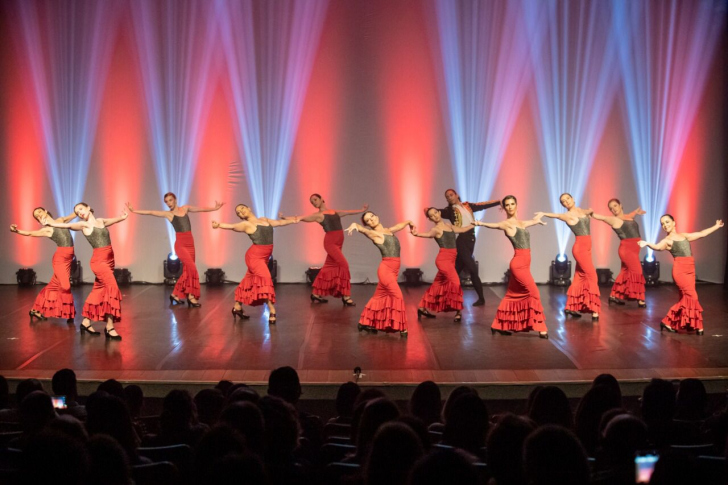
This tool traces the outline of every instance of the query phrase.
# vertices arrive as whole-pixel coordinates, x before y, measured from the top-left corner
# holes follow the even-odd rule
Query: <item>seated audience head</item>
[[[390,485],[406,484],[410,472],[415,463],[424,453],[419,438],[411,428],[402,422],[390,422],[382,425],[374,436],[364,469],[365,483],[369,485]]]
[[[19,415],[20,423],[24,433],[28,435],[34,434],[40,431],[51,421],[57,416],[50,396],[43,391],[33,391],[24,398],[19,407]]]
[[[263,415],[265,430],[265,449],[264,453],[266,463],[288,461],[297,447],[300,431],[297,413],[293,406],[280,398],[273,396],[265,396],[260,399],[258,405]]]
[[[409,402],[409,412],[423,421],[426,426],[436,422],[440,422],[442,409],[442,399],[440,389],[438,385],[432,381],[426,381],[419,384],[415,389]]]
[[[577,408],[575,419],[575,430],[578,437],[590,456],[594,456],[599,442],[599,427],[602,416],[608,410],[620,407],[621,403],[620,395],[615,392],[614,388],[602,385],[597,385],[589,389],[585,395],[581,399]]]
[[[205,483],[220,485],[268,485],[269,481],[260,458],[252,454],[230,454],[214,461],[210,468],[209,474],[206,478]]]
[[[619,397],[621,407],[621,400],[622,396],[621,392],[621,388],[617,379],[613,375],[609,374],[600,374],[594,379],[592,383],[592,387],[600,385],[608,387],[612,389]]]
[[[478,472],[474,465],[475,457],[461,450],[455,449],[437,449],[419,460],[414,466],[410,478],[409,485],[440,485],[448,483],[462,485],[476,485],[480,483]]]
[[[446,401],[443,407],[442,413],[443,421],[446,423],[449,416],[451,412],[451,408],[454,402],[461,396],[468,393],[472,393],[477,395],[477,391],[473,387],[465,386],[458,386],[451,392]]]
[[[240,434],[228,426],[222,425],[218,425],[202,436],[195,450],[194,463],[194,474],[196,483],[203,484],[210,483],[209,477],[212,472],[212,468],[217,461],[225,456],[236,455],[242,455],[245,451],[245,440]]]
[[[653,423],[663,423],[671,421],[673,417],[675,408],[675,393],[674,388],[671,382],[661,379],[652,379],[650,383],[645,388],[642,396],[641,407],[642,417],[649,427]]]
[[[188,430],[192,425],[196,423],[196,411],[193,399],[186,390],[171,390],[165,397],[163,401],[162,411],[160,415],[160,428],[163,435],[171,435]]]
[[[353,417],[354,409],[354,404],[361,391],[360,387],[355,383],[350,381],[341,385],[337,391],[336,402],[336,411],[339,418],[351,419]]]
[[[404,414],[394,421],[403,423],[410,427],[418,437],[423,448],[427,453],[431,448],[431,438],[427,427],[420,419],[415,416]]]
[[[127,485],[131,483],[131,469],[129,459],[124,449],[116,440],[109,436],[104,434],[99,434],[89,438],[87,446],[90,459],[90,465],[88,483],[92,483],[110,485]]]
[[[701,471],[695,458],[686,452],[667,449],[661,453],[649,482],[652,485],[676,485],[706,483],[701,478]]]
[[[704,384],[699,379],[689,378],[681,381],[679,385],[676,397],[676,409],[675,418],[688,421],[697,421],[705,419],[707,414],[707,405],[708,401],[707,394]]]
[[[77,381],[75,372],[69,368],[64,368],[55,373],[52,378],[52,391],[55,396],[66,396],[66,402],[77,401]]]
[[[131,416],[134,418],[141,416],[144,402],[144,396],[143,391],[139,385],[129,385],[124,388],[124,392],[125,400]]]
[[[89,467],[89,459],[85,443],[84,443],[56,430],[44,430],[30,438],[22,453],[20,472],[20,483],[35,484],[80,484],[87,483],[86,479]]]
[[[399,417],[399,410],[393,402],[385,398],[379,398],[368,402],[363,411],[358,431],[356,444],[357,446],[357,455],[361,458],[365,457],[371,443],[377,431],[384,423],[395,420]]]
[[[634,459],[636,451],[647,449],[648,445],[648,436],[646,424],[638,418],[628,414],[621,414],[614,417],[607,423],[601,443],[604,458],[607,465],[614,468],[627,468],[633,471],[634,465]]]
[[[137,459],[138,438],[125,403],[121,398],[98,391],[90,396],[87,402],[87,415],[86,427],[90,436],[101,434],[106,434],[117,440],[126,452],[130,462],[135,463]]]
[[[256,403],[260,400],[260,395],[252,388],[246,385],[234,385],[230,390],[226,401],[227,405],[235,402],[249,402]]]
[[[272,396],[278,397],[291,404],[295,405],[298,401],[302,392],[299,377],[296,371],[291,367],[285,366],[276,369],[271,372],[268,382],[268,394]]]
[[[486,445],[488,467],[493,477],[498,485],[519,484],[524,484],[522,453],[524,441],[536,427],[529,419],[511,414],[506,414],[501,417],[488,434]]]
[[[567,485],[585,485],[589,484],[590,474],[586,452],[572,432],[563,427],[554,425],[544,425],[534,431],[526,440],[524,446],[524,470],[527,483],[534,485],[550,485],[554,484]]]
[[[573,421],[571,408],[568,399],[565,394],[560,388],[553,386],[546,386],[535,395],[532,403],[529,416],[538,426],[549,424],[558,425],[570,429],[573,427]]]
[[[353,443],[357,442],[358,431],[362,415],[367,404],[372,400],[386,397],[383,391],[377,388],[371,388],[362,391],[356,398],[354,404],[354,410],[351,423],[351,439]]]
[[[107,393],[110,395],[117,397],[123,401],[125,400],[124,389],[121,383],[114,379],[108,379],[102,383],[98,386],[97,391],[102,391]]]
[[[536,396],[545,386],[541,385],[537,385],[530,391],[527,399],[526,406],[526,414],[530,416],[531,410]]]
[[[30,378],[19,382],[16,388],[16,404],[19,406],[23,399],[32,392],[37,391],[44,391],[42,384],[38,379]]]
[[[61,432],[83,443],[88,442],[88,434],[83,423],[76,418],[70,415],[61,415],[52,420],[46,425],[45,429]]]
[[[244,437],[246,445],[249,450],[257,455],[262,456],[264,452],[265,440],[265,429],[262,411],[255,404],[248,402],[237,402],[229,405],[222,412],[219,418],[219,423],[237,431],[240,435]]]
[[[234,385],[232,381],[226,380],[222,380],[218,382],[218,384],[214,388],[219,390],[224,394],[222,395],[227,396],[228,392],[229,389]]]
[[[217,421],[225,403],[225,396],[221,390],[215,388],[211,389],[202,389],[195,395],[194,400],[197,410],[199,421],[209,426],[213,426]]]
[[[464,393],[453,402],[443,431],[443,443],[452,446],[463,449],[478,456],[484,446],[489,427],[489,418],[487,408],[484,402],[476,393]]]

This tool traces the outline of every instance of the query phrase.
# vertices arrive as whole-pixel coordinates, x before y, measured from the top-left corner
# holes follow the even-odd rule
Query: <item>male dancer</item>
[[[481,211],[501,204],[499,200],[492,200],[480,203],[475,203],[461,202],[458,193],[453,189],[449,189],[444,193],[449,206],[440,210],[442,218],[447,219],[455,226],[460,227],[466,226],[472,223],[475,219],[473,212]],[[457,252],[456,269],[458,273],[465,267],[470,274],[473,287],[478,295],[478,299],[472,306],[481,306],[485,304],[484,296],[481,281],[478,274],[478,270],[473,255],[476,237],[473,229],[466,232],[459,234],[456,241]]]

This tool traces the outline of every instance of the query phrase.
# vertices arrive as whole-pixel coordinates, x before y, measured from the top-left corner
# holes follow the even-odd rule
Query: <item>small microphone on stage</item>
[[[355,379],[355,382],[358,383],[359,379],[365,375],[365,374],[362,373],[362,371],[361,367],[357,366],[354,368],[354,372],[353,375]]]

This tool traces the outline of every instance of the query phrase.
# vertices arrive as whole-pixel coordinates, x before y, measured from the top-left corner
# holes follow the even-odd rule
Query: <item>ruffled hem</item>
[[[492,324],[492,328],[514,332],[524,332],[533,330],[546,333],[547,329],[545,323],[543,307],[541,301],[536,298],[530,297],[526,299],[516,300],[506,299],[502,300],[497,310],[495,318]]]
[[[458,311],[463,309],[463,293],[460,285],[451,283],[441,285],[432,285],[423,296],[418,306],[434,312],[441,312]]]
[[[191,294],[195,299],[200,299],[200,292],[199,275],[183,275],[183,278],[178,279],[172,294],[179,299],[185,299]]]
[[[576,312],[585,313],[595,313],[600,311],[601,307],[601,302],[599,292],[594,293],[590,292],[589,284],[581,284],[574,282],[569,289],[567,293],[568,298],[565,309]]]
[[[351,295],[350,272],[344,269],[335,268],[331,270],[322,269],[317,276],[312,286],[312,292],[317,295],[322,296],[332,296],[337,298]]]
[[[399,332],[407,330],[404,300],[388,296],[383,298],[371,299],[366,305],[360,317],[359,324],[381,331]]]
[[[703,329],[703,319],[702,315],[703,309],[698,300],[687,296],[683,296],[678,303],[672,306],[665,317],[663,318],[662,323],[676,330],[682,329],[693,330],[698,330]]]
[[[631,272],[619,273],[612,288],[611,296],[623,300],[638,300],[643,301],[645,298],[645,284],[646,282],[643,274]]]
[[[275,291],[271,277],[266,278],[256,275],[252,275],[244,278],[236,289],[235,294],[235,300],[242,304],[250,306],[257,306],[262,305],[269,300],[272,304],[276,302]]]
[[[121,295],[118,290],[109,288],[105,290],[102,297],[102,301],[98,303],[86,301],[83,308],[82,316],[93,321],[106,321],[107,315],[110,315],[115,323],[121,321]]]
[[[75,318],[76,312],[72,294],[63,292],[44,290],[39,293],[32,310],[39,312],[44,316],[48,318],[54,318],[71,319]]]

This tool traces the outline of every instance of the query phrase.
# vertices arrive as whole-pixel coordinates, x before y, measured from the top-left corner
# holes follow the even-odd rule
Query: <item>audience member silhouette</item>
[[[586,451],[589,456],[595,456],[599,440],[599,427],[603,413],[611,409],[621,407],[621,396],[615,392],[614,388],[609,387],[605,385],[596,385],[587,391],[580,401],[575,416],[575,431]]]
[[[259,408],[255,404],[248,402],[236,402],[226,407],[222,412],[219,419],[219,423],[235,430],[244,438],[247,449],[251,452],[261,457],[264,455],[265,441],[265,429],[263,415]]]
[[[546,386],[534,396],[529,413],[529,417],[539,426],[550,424],[558,425],[568,429],[572,429],[573,425],[572,413],[568,399],[563,391],[557,387],[553,386]]]
[[[353,418],[355,402],[361,391],[360,387],[355,383],[350,381],[341,385],[338,390],[335,403],[337,416],[329,420],[329,422],[343,424],[351,424]]]
[[[587,456],[577,437],[569,430],[560,426],[547,424],[540,427],[527,438],[524,444],[524,470],[527,482],[532,485],[588,485],[590,476]]]
[[[215,389],[203,389],[195,395],[194,400],[198,415],[199,422],[211,427],[216,424],[223,409],[225,402],[225,397],[222,391],[219,389],[213,388]]]
[[[412,429],[402,422],[389,422],[382,425],[376,433],[371,444],[364,469],[365,485],[406,485],[409,473],[414,464],[424,453],[420,440]]]
[[[444,484],[473,485],[479,484],[479,477],[474,464],[476,458],[461,450],[455,449],[438,449],[420,459],[414,466],[410,478],[410,485],[440,485]]]
[[[77,418],[82,421],[86,419],[86,407],[78,403],[77,381],[75,372],[70,369],[66,368],[58,371],[52,376],[52,391],[55,396],[65,396],[65,399],[67,408],[64,410],[59,410],[59,414],[68,414]]]
[[[489,427],[489,417],[485,403],[477,394],[469,392],[461,395],[454,401],[449,409],[449,415],[446,420],[443,435],[443,444],[459,448],[479,457],[480,459],[485,460],[484,451],[485,442]]]
[[[642,418],[648,428],[649,437],[652,444],[658,448],[662,448],[669,445],[671,440],[671,434],[673,427],[673,417],[675,410],[675,391],[671,382],[660,379],[652,379],[650,383],[646,386],[643,392],[641,404],[641,410]]]
[[[143,437],[144,446],[166,446],[178,444],[185,444],[194,447],[202,436],[209,429],[206,425],[198,423],[194,401],[186,390],[174,390],[169,392],[163,401],[162,411],[160,415],[160,431],[158,435],[150,435]]]
[[[18,412],[18,408],[23,399],[32,392],[37,391],[44,391],[43,387],[41,383],[38,379],[31,378],[20,381],[16,387],[15,400],[17,406],[0,410],[0,422],[9,422],[18,423],[20,419]]]
[[[504,414],[491,429],[486,442],[487,456],[486,462],[496,485],[525,485],[525,478],[523,472],[523,461],[522,452],[525,441],[531,432],[535,429],[535,425],[530,419],[512,414]]]
[[[409,402],[409,411],[412,415],[418,417],[427,427],[432,424],[441,422],[442,404],[442,399],[440,389],[438,385],[432,381],[426,381],[419,384],[415,389]]]

